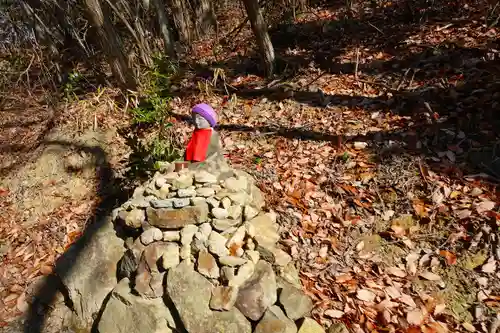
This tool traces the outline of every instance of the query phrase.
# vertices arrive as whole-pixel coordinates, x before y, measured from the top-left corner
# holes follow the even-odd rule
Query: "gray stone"
[[[212,215],[213,215],[215,219],[226,219],[229,215],[228,211],[226,209],[217,207],[212,209]]]
[[[191,262],[191,246],[189,245],[183,245],[180,250],[180,255],[181,259],[186,260],[189,262]]]
[[[280,304],[282,305],[288,317],[293,320],[296,320],[309,315],[313,307],[313,303],[311,299],[301,290],[290,284],[284,283],[279,299]]]
[[[246,245],[247,250],[255,250],[256,246],[255,247],[255,243],[254,243],[252,238],[247,238]]]
[[[184,261],[175,268],[169,270],[167,277],[166,291],[174,304],[187,331],[191,333],[206,332],[211,324],[213,314],[209,308],[213,285],[199,273],[195,271],[192,265]]]
[[[349,333],[349,331],[345,325],[346,324],[340,323],[334,323],[333,325],[328,328],[327,333]]]
[[[195,174],[195,181],[199,183],[215,183],[217,182],[217,178],[215,175],[208,172],[204,170],[201,170]]]
[[[201,187],[196,190],[196,194],[201,197],[211,197],[215,195],[215,191],[214,189],[205,187]]]
[[[153,227],[146,230],[141,234],[140,238],[141,242],[145,245],[148,245],[156,241],[162,240],[163,236],[163,235],[160,229]]]
[[[172,183],[173,187],[177,188],[178,189],[184,189],[189,187],[193,185],[193,179],[192,175],[188,173],[189,174],[183,174],[176,178]]]
[[[67,292],[67,296],[73,305],[73,311],[76,316],[76,325],[85,328],[89,328],[100,309],[105,298],[117,283],[116,275],[118,262],[125,251],[123,240],[116,236],[110,216],[102,221],[96,221],[88,227],[84,235],[67,250],[56,262],[55,272],[60,278]]]
[[[238,273],[230,280],[228,284],[229,286],[238,287],[244,284],[253,274],[255,270],[255,264],[251,261],[247,261],[246,263],[241,266],[238,270]]]
[[[192,242],[194,235],[198,230],[198,228],[196,225],[190,224],[191,225],[186,225],[180,232],[181,240],[181,244],[184,245],[190,245]]]
[[[169,186],[168,184],[163,186],[157,191],[158,193],[158,197],[162,199],[166,199],[167,198],[169,193],[170,193],[170,184]]]
[[[231,219],[239,219],[242,215],[242,206],[236,205],[232,205],[227,209],[228,213],[228,217]]]
[[[261,210],[265,205],[265,200],[263,195],[259,188],[253,184],[250,187],[251,204],[259,210]]]
[[[195,197],[190,199],[191,205],[196,206],[202,205],[206,205],[207,204],[207,200],[205,198],[201,197]]]
[[[142,197],[144,195],[145,187],[143,186],[139,186],[135,188],[133,192],[132,198]]]
[[[208,206],[205,202],[205,205],[193,206],[186,207],[179,209],[171,209],[167,208],[155,209],[150,207],[146,209],[147,219],[150,224],[159,228],[168,229],[174,229],[181,228],[189,224],[200,224],[208,220]]]
[[[155,186],[158,188],[160,188],[166,185],[167,185],[167,181],[165,177],[161,176],[160,175],[157,179],[156,177]]]
[[[325,333],[325,331],[321,325],[313,319],[307,317],[306,319],[305,317],[299,327],[298,333]]]
[[[163,241],[179,241],[180,239],[180,232],[178,231],[164,231],[163,234]]]
[[[134,228],[140,228],[144,222],[146,217],[145,214],[144,210],[140,209],[133,209],[130,211],[123,211],[123,210],[118,213],[118,217],[129,227]]]
[[[260,246],[267,250],[271,251],[275,249],[276,244],[279,240],[278,226],[277,225],[268,214],[261,214],[247,222],[255,228],[255,237],[254,237],[258,244]]]
[[[256,236],[256,230],[253,224],[249,223],[250,222],[245,222],[244,225],[246,229],[246,234],[247,232],[248,237],[253,238]]]
[[[163,251],[161,255],[161,262],[163,269],[167,270],[171,268],[176,267],[180,262],[180,249],[178,244],[174,243],[168,243]]]
[[[226,179],[224,183],[226,189],[231,190],[229,191],[237,192],[246,191],[248,187],[248,182],[247,178],[243,177],[237,177],[239,178],[231,177],[227,179]]]
[[[206,200],[207,203],[209,204],[211,208],[216,208],[220,206],[220,201],[213,197],[208,197]]]
[[[234,203],[241,206],[252,203],[251,202],[251,198],[247,193],[243,192],[232,192],[228,190],[225,189],[217,192],[215,197],[220,200],[224,200],[225,197],[227,197]],[[228,207],[230,206],[229,204]]]
[[[240,288],[237,300],[235,306],[248,318],[255,321],[261,318],[265,311],[277,301],[277,291],[276,278],[273,270],[272,265],[262,260],[260,260],[255,266],[255,271],[251,278],[246,281]]]
[[[278,248],[277,248],[272,251],[274,258],[274,262],[273,262],[276,266],[283,267],[287,266],[291,261],[292,259],[290,255],[284,251]]]
[[[214,219],[212,222],[213,228],[219,231],[225,231],[233,227],[239,226],[241,223],[242,222],[238,220],[226,219]]]
[[[151,201],[151,206],[155,208],[172,208],[173,206],[173,199],[156,199]]]
[[[200,251],[198,255],[197,268],[198,272],[206,277],[211,279],[215,279],[219,277],[219,268],[215,259],[211,254],[205,251]]]
[[[283,268],[280,272],[280,276],[282,279],[298,288],[301,288],[301,284],[299,276],[299,273],[292,261],[288,265]]]
[[[249,205],[245,205],[244,208],[243,213],[245,221],[248,221],[252,219],[258,215],[258,210]]]
[[[257,325],[254,332],[257,333],[297,333],[297,328],[294,322],[285,316],[282,310],[277,306],[271,306],[265,313],[263,317]]]
[[[233,308],[228,311],[217,312],[213,312],[213,316],[209,333],[252,333],[251,323],[235,308]]]
[[[210,223],[204,223],[200,225],[199,230],[206,238],[207,240],[212,230],[212,225],[211,227]]]
[[[169,184],[173,184],[174,180],[176,180],[179,176],[180,175],[176,172],[168,172],[164,177],[167,183]]]
[[[210,308],[214,310],[223,310],[228,311],[233,307],[237,297],[238,293],[238,289],[234,287],[217,286],[213,289],[212,296],[210,302]]]
[[[214,189],[216,193],[222,189],[223,188],[219,185],[216,184],[212,185],[211,184],[210,188]]]
[[[227,239],[218,233],[214,231],[212,231],[209,236],[208,241],[208,248],[211,253],[215,255],[220,257],[225,256],[229,254],[229,251],[225,246]]]
[[[173,331],[169,328],[175,328],[175,323],[171,314],[161,299],[147,299],[131,294],[129,286],[129,280],[126,278],[121,280],[112,292],[109,300],[106,304],[103,312],[98,324],[97,328],[100,333],[122,333],[139,332],[162,333],[169,333]]]
[[[172,199],[173,207],[176,208],[182,208],[190,205],[190,199],[188,198],[174,198]]]
[[[244,244],[244,239],[246,234],[246,230],[245,226],[240,226],[232,236],[226,243],[226,247],[231,249],[236,248],[241,248]]]
[[[160,273],[157,264],[160,258],[165,251],[169,243],[156,242],[147,246],[142,253],[142,255],[136,272],[134,289],[141,295],[148,298],[155,298],[163,296],[163,283],[164,273]]]
[[[227,255],[219,258],[219,261],[222,265],[234,267],[236,266],[240,266],[244,264],[248,261],[247,259],[234,256]]]
[[[188,188],[184,189],[179,189],[177,193],[178,196],[182,198],[184,198],[195,197],[197,193],[198,192],[194,189]]]
[[[228,195],[232,202],[238,205],[242,205],[241,206],[251,203],[251,199],[249,195],[243,192],[235,192],[237,193],[232,193]]]
[[[223,208],[228,209],[231,205],[231,200],[227,197],[223,197],[221,200],[221,201]]]
[[[258,251],[252,250],[248,250],[246,251],[245,252],[246,256],[256,265],[260,258],[260,255]]]
[[[220,275],[223,281],[224,281],[227,283],[233,279],[235,275],[235,269],[234,267],[224,266],[222,267],[221,268],[221,273]]]
[[[133,197],[128,203],[130,207],[137,208],[145,208],[150,206],[150,200],[152,199],[156,199],[156,198],[148,196],[149,197],[138,196],[140,197]]]

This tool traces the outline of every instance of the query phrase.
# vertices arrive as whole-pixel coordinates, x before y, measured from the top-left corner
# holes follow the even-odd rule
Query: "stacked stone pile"
[[[322,327],[309,317],[313,302],[301,291],[297,273],[289,255],[278,248],[279,230],[274,213],[263,211],[264,197],[248,174],[228,168],[216,170],[203,168],[197,170],[183,169],[179,172],[167,171],[157,173],[151,181],[136,189],[132,198],[114,212],[113,221],[135,236],[126,240],[126,251],[118,265],[118,282],[105,306],[97,326],[100,333],[135,332],[181,332],[198,333],[209,332],[308,333],[323,332]]]

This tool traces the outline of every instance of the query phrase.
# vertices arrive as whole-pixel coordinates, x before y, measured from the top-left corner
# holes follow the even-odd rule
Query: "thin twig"
[[[410,70],[410,68],[408,68],[405,73],[400,82],[397,88],[395,89],[398,91],[400,90],[404,82],[406,77]]]
[[[355,73],[355,78],[358,79],[358,71],[359,61],[359,57],[360,51],[359,53],[359,48],[356,48],[356,56]]]
[[[372,23],[368,22],[367,23],[378,31],[382,34],[384,35],[384,32],[382,31],[374,25]]]

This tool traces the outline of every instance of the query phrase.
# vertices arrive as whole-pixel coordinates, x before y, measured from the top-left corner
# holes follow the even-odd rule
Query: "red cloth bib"
[[[195,129],[186,149],[185,160],[195,162],[200,162],[205,160],[212,134],[212,128],[206,129]]]

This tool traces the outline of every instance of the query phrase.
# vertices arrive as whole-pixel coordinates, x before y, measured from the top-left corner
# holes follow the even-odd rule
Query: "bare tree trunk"
[[[99,0],[84,0],[90,21],[96,30],[99,37],[101,46],[106,54],[113,74],[123,88],[135,89],[137,85],[135,78],[131,75],[131,71],[127,64],[126,58],[123,51],[122,46],[111,22],[108,13],[104,14]]]
[[[192,36],[190,20],[190,16],[186,4],[186,0],[171,0],[172,7],[171,5],[172,12],[177,30],[178,31],[180,40],[185,43],[189,45],[192,40]]]
[[[194,0],[194,5],[196,16],[196,21],[197,29],[201,32],[207,31],[208,29],[216,27],[216,19],[211,0]]]
[[[251,23],[252,29],[256,37],[257,42],[261,56],[263,59],[267,76],[271,76],[274,72],[275,62],[275,58],[274,49],[269,36],[266,23],[263,17],[259,7],[258,0],[243,0],[249,19]]]
[[[164,2],[161,0],[152,0],[157,12],[158,19],[160,30],[163,38],[164,44],[165,52],[171,59],[176,59],[176,54],[174,46],[174,42],[173,37],[169,28],[169,24],[167,16],[165,9]]]

